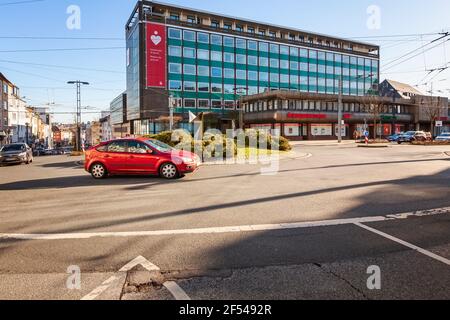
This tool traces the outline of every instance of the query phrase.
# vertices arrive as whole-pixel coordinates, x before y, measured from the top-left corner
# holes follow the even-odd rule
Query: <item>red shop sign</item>
[[[325,119],[328,117],[324,114],[304,114],[292,113],[288,113],[287,117],[290,119]]]

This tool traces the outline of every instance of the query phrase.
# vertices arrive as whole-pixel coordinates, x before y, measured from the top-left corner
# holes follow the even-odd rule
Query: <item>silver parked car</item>
[[[438,141],[450,141],[450,132],[446,132],[448,133],[443,133],[436,138],[435,140]]]
[[[23,143],[16,144],[11,144],[3,146],[0,150],[0,165],[5,164],[23,164],[21,163],[29,164],[33,162],[33,153],[31,148],[27,144]]]

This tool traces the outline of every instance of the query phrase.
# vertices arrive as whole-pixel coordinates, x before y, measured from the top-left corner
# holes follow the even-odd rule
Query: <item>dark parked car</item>
[[[0,164],[20,164],[22,163],[29,164],[33,162],[33,153],[31,148],[27,144],[23,143],[13,144],[6,145],[0,149]]]

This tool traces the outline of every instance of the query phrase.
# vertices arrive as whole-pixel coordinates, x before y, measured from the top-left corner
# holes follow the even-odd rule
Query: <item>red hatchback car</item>
[[[94,179],[102,179],[110,175],[132,174],[133,175],[159,175],[164,178],[169,179],[174,179],[182,176],[187,173],[191,173],[197,170],[201,163],[200,159],[196,154],[189,152],[177,150],[159,141],[145,138],[139,138],[135,139],[125,139],[115,140],[103,143],[86,151],[85,160],[85,170],[91,174]]]

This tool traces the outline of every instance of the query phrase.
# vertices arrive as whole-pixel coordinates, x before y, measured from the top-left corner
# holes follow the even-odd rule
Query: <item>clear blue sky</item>
[[[40,105],[54,101],[57,105],[50,110],[61,112],[72,112],[74,108],[74,89],[65,84],[69,80],[81,80],[90,82],[91,86],[83,88],[83,105],[105,110],[109,108],[109,102],[125,89],[125,50],[121,48],[89,51],[6,52],[1,51],[74,48],[125,47],[123,40],[62,40],[6,39],[4,37],[87,37],[124,38],[124,26],[136,1],[119,0],[45,0],[24,4],[7,4],[18,0],[0,0],[0,70],[21,88],[21,94],[29,99],[30,104]],[[378,0],[347,0],[343,1],[321,0],[279,0],[275,2],[259,0],[208,0],[169,0],[165,2],[256,20],[342,37],[373,37],[363,40],[382,45],[382,72],[384,64],[434,39],[435,35],[424,36],[422,40],[417,36],[388,38],[375,38],[381,36],[432,33],[450,29],[450,0]],[[418,84],[427,75],[426,69],[442,66],[450,60],[450,41],[446,46],[442,45],[405,63],[388,70],[389,74],[384,74],[380,77]],[[81,30],[70,30],[66,29],[67,7],[73,4],[81,7]],[[371,5],[377,5],[381,10],[381,29],[375,30],[367,28],[367,8]],[[450,73],[447,69],[433,80],[435,91],[440,90],[449,95],[450,83]],[[59,65],[68,67],[94,69],[84,70],[31,65],[33,64]],[[59,115],[56,120],[67,122],[73,121],[73,116]],[[87,113],[83,119],[91,120],[99,116]]]

